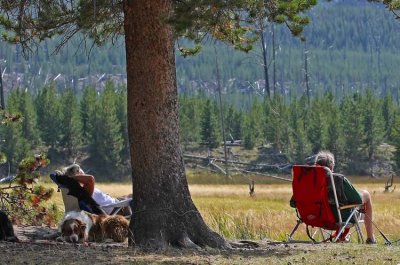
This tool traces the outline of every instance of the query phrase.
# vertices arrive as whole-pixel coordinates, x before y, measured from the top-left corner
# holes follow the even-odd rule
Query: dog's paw
[[[56,238],[56,241],[59,242],[65,242],[67,241],[63,238],[65,237],[60,236]]]
[[[57,231],[53,233],[44,234],[43,237],[42,235],[43,239],[48,240],[54,240],[58,238],[59,237],[61,237],[61,232]]]

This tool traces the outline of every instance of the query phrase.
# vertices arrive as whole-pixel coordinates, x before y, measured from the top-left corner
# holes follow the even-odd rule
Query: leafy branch
[[[32,157],[26,158],[21,161],[18,168],[18,174],[6,185],[0,187],[0,209],[6,212],[14,223],[19,224],[29,224],[34,225],[45,224],[49,225],[54,224],[58,211],[56,206],[54,204],[49,207],[44,205],[52,196],[54,192],[54,189],[45,187],[41,185],[36,185],[41,176],[39,170],[42,167],[47,166],[50,161],[40,154]]]

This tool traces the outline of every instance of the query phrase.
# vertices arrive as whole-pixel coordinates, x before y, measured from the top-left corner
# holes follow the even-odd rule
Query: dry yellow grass
[[[229,238],[235,238],[260,239],[267,238],[275,240],[285,240],[295,224],[296,218],[295,211],[290,207],[288,203],[292,193],[290,184],[283,184],[256,185],[256,194],[253,198],[248,195],[248,185],[225,185],[221,186],[209,185],[191,185],[190,188],[193,199],[207,223],[214,229]],[[366,189],[370,191],[373,197],[374,207],[374,220],[382,231],[392,239],[396,239],[400,238],[400,233],[398,229],[400,222],[400,205],[396,203],[400,198],[400,192],[384,193],[383,183],[356,183],[357,189]],[[305,229],[301,227],[298,234],[299,238],[306,238]],[[383,242],[382,238],[377,238]]]
[[[285,240],[296,222],[296,215],[294,210],[289,205],[289,200],[292,193],[290,183],[276,183],[267,185],[256,185],[255,190],[255,196],[251,197],[249,195],[248,185],[189,185],[193,200],[201,213],[204,219],[212,229],[222,234],[229,239],[262,239],[266,238],[274,240]],[[381,183],[362,183],[358,181],[355,185],[358,189],[366,189],[370,191],[373,197],[374,207],[375,212],[374,219],[379,226],[387,235],[390,239],[396,239],[400,238],[400,204],[396,202],[400,201],[400,189],[390,193],[384,193],[383,179]],[[121,184],[117,183],[98,183],[97,187],[113,196],[117,197],[131,193],[132,186],[128,183]],[[52,199],[62,210],[62,201],[60,193],[56,192]],[[300,228],[298,235],[301,239],[306,237],[304,228]],[[45,184],[51,186],[57,188],[52,184]],[[381,237],[377,240],[383,242]]]

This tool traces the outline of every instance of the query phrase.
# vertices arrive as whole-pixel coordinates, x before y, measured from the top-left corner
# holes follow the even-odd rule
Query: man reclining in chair
[[[93,175],[86,174],[81,168],[78,164],[73,164],[68,166],[63,169],[65,175],[74,179],[79,182],[89,195],[96,201],[98,205],[103,206],[117,203],[121,200],[111,197],[111,196],[96,188],[95,187],[95,179]],[[113,208],[105,208],[104,211],[108,214],[112,213]],[[129,195],[127,196],[123,196],[124,199],[128,199]]]
[[[367,234],[366,244],[375,244],[376,242],[373,230],[372,217],[373,219],[372,206],[372,202],[370,193],[366,190],[357,191],[348,179],[344,176],[340,174],[333,173],[334,180],[339,203],[344,205],[353,204],[362,204],[366,215],[364,222]],[[315,164],[318,165],[327,167],[333,172],[334,167],[335,163],[334,157],[332,153],[327,151],[321,151],[316,155]]]

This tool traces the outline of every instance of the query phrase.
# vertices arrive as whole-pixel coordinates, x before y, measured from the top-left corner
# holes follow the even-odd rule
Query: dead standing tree
[[[389,192],[389,188],[393,186],[393,182],[394,174],[392,173],[385,184],[385,188],[384,192]],[[394,191],[396,187],[395,185],[393,189],[391,192],[395,192]]]

